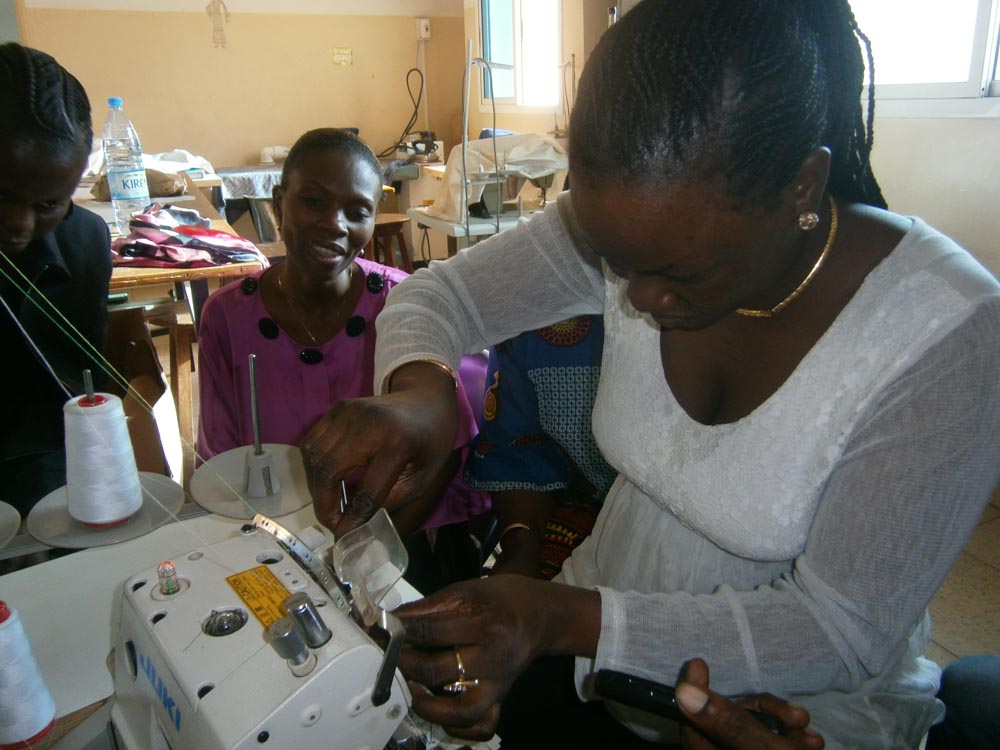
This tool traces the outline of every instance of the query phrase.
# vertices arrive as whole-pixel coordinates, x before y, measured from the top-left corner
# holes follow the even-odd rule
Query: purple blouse
[[[198,354],[200,410],[197,450],[199,463],[230,449],[253,444],[248,366],[248,355],[255,354],[261,442],[296,445],[333,404],[340,399],[373,396],[375,318],[382,311],[389,290],[408,276],[405,272],[359,258],[355,262],[365,274],[365,288],[348,322],[334,337],[317,345],[305,346],[293,340],[272,319],[261,298],[259,279],[264,270],[232,283],[212,294],[204,305],[200,322]],[[439,504],[422,526],[429,529],[466,520],[490,509],[489,494],[472,490],[462,477],[468,447],[478,430],[466,389],[472,392],[472,403],[480,403],[486,368],[486,357],[465,357],[459,372],[459,428],[455,447],[462,449],[462,464]]]

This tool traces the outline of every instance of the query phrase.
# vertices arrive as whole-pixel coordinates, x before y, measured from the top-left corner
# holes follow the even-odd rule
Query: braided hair
[[[81,83],[48,54],[16,43],[0,44],[0,90],[6,91],[4,107],[0,111],[0,132],[10,136],[42,138],[77,149],[80,154],[89,153],[93,136],[90,102]]]
[[[865,70],[858,41],[866,51],[870,77],[873,67],[869,41],[858,27],[847,0],[644,0],[601,38],[582,75],[570,127],[570,163],[573,174],[588,180],[610,177],[620,181],[659,182],[695,175],[721,175],[731,195],[776,196],[795,176],[807,154],[819,147],[829,147],[832,156],[828,190],[835,196],[884,208],[886,204],[871,169],[873,86],[869,86],[867,120],[860,103]]]
[[[332,152],[347,153],[358,157],[367,164],[381,180],[382,168],[375,154],[365,141],[350,130],[335,128],[320,128],[305,132],[291,147],[282,168],[281,183],[282,189],[287,189],[290,176],[304,159],[311,154],[321,152]],[[381,198],[381,193],[376,199]]]

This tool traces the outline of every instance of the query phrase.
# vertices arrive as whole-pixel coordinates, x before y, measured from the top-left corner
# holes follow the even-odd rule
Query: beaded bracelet
[[[443,370],[452,378],[456,392],[458,391],[458,378],[453,368],[446,363],[440,360],[429,358],[421,358],[407,361],[387,374],[383,379],[382,386],[382,393],[387,394],[391,392],[392,379],[396,372],[403,366],[414,363],[423,363],[433,365]]]

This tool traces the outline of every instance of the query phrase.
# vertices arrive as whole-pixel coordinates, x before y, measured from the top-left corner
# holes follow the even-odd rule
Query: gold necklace
[[[304,319],[294,304],[291,297],[285,290],[283,284],[283,275],[279,269],[277,280],[277,285],[279,290],[299,323],[305,331],[314,345],[318,345],[318,341],[306,324]],[[354,265],[352,264],[348,270],[348,286],[337,308],[329,319],[334,320],[339,316],[350,293],[353,279],[353,271]]]
[[[828,196],[831,217],[829,233],[825,244],[817,260],[801,283],[786,297],[770,309],[754,309],[738,308],[735,312],[740,315],[751,317],[773,317],[800,295],[816,275],[833,246],[837,235],[838,223],[838,214],[836,204],[832,196]]]

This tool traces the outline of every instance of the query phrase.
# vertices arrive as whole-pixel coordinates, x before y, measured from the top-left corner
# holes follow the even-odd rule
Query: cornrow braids
[[[290,149],[282,168],[281,187],[287,189],[290,176],[307,155],[319,152],[342,152],[358,156],[370,166],[376,175],[382,176],[382,167],[375,154],[365,141],[349,130],[336,128],[319,128],[307,132],[301,136]]]
[[[15,43],[0,44],[0,88],[8,92],[3,110],[0,114],[0,128],[11,134],[27,136],[43,136],[71,143],[85,152],[89,152],[93,136],[90,104],[83,86],[50,55]]]
[[[871,100],[867,125],[863,121],[860,96],[864,69],[857,40],[869,47],[845,0],[644,0],[602,37],[583,71],[570,127],[570,163],[572,174],[585,179],[613,178],[621,181],[660,182],[692,175],[721,175],[732,195],[777,195],[794,177],[808,153],[822,145],[831,148],[832,162],[829,190],[836,196],[884,207],[885,203],[868,163],[872,143]]]
[[[817,0],[810,11],[818,28],[829,30],[827,34],[820,33],[818,37],[829,58],[836,62],[832,67],[840,85],[830,85],[835,120],[827,135],[828,144],[838,156],[831,161],[830,191],[838,196],[883,208],[888,207],[870,165],[870,156],[874,141],[874,61],[870,41],[860,28],[848,2],[825,2]],[[864,83],[868,84],[866,117],[863,112],[860,102]],[[865,82],[865,62],[867,62],[868,80]],[[865,56],[863,62],[859,42]]]

